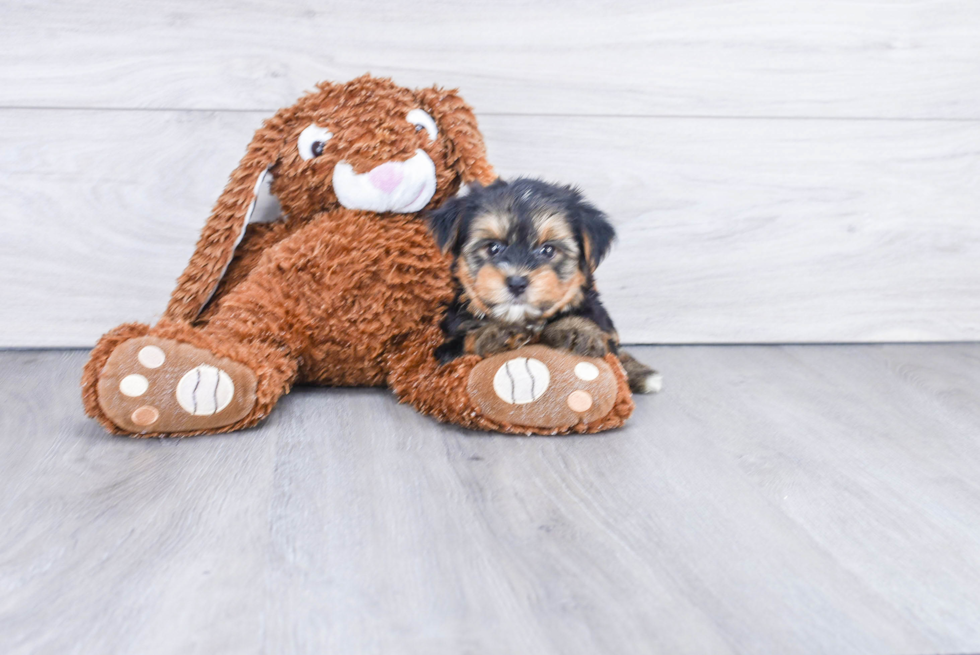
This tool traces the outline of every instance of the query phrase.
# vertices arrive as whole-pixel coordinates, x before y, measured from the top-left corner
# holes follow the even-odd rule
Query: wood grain
[[[978,119],[980,110],[980,4],[966,0],[937,3],[929,0],[810,0],[788,3],[777,0],[619,0],[604,3],[411,1],[299,3],[265,0],[251,2],[170,0],[136,6],[122,0],[87,3],[59,0],[46,2],[7,2],[0,23],[0,106],[245,109],[272,110],[290,103],[319,79],[345,80],[369,71],[411,86],[457,85],[483,114],[772,116]]]
[[[0,635],[3,653],[405,653],[746,653],[976,652],[980,647],[980,492],[975,473],[980,462],[976,431],[980,415],[980,345],[636,348],[634,353],[665,372],[665,392],[640,399],[627,427],[598,437],[520,438],[469,432],[432,423],[380,390],[296,388],[260,427],[240,434],[209,438],[138,441],[110,437],[81,414],[77,380],[86,352],[0,352]]]
[[[966,340],[980,338],[980,222],[980,123],[933,121],[731,120],[588,117],[487,117],[481,121],[492,159],[504,175],[532,174],[579,185],[617,224],[620,240],[599,271],[600,287],[626,343],[891,341]],[[126,320],[155,321],[191,252],[201,225],[263,114],[243,112],[0,110],[5,130],[0,136],[0,203],[5,209],[0,231],[0,346],[89,346],[104,331]]]

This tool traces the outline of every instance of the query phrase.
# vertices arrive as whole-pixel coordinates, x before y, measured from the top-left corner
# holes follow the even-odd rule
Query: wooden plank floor
[[[25,653],[427,653],[959,653],[980,651],[980,344],[862,346],[644,347],[635,351],[665,372],[666,390],[658,396],[641,398],[629,427],[606,435],[570,438],[517,438],[469,432],[433,423],[399,404],[385,390],[297,388],[262,427],[236,435],[180,440],[132,440],[111,437],[82,415],[76,384],[86,352],[0,352],[0,653]]]

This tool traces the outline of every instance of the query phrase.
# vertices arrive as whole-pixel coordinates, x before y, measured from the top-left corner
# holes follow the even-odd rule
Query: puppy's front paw
[[[466,350],[484,357],[498,353],[519,348],[529,343],[532,337],[526,330],[519,326],[494,323],[490,323],[475,330],[468,336]]]
[[[601,330],[591,321],[578,317],[566,317],[547,325],[542,334],[541,341],[545,344],[557,349],[566,350],[582,356],[593,357],[603,357],[608,351],[609,336]]]

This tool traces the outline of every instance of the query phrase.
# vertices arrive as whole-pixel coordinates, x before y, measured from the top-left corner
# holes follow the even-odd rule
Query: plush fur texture
[[[408,90],[383,79],[365,76],[344,84],[325,83],[290,107],[281,109],[259,129],[213,210],[189,264],[177,284],[162,320],[155,327],[128,323],[107,333],[92,351],[82,379],[85,410],[113,433],[132,434],[112,422],[102,408],[96,383],[114,349],[131,338],[150,335],[186,343],[248,366],[258,378],[254,407],[245,418],[220,428],[166,433],[175,436],[231,431],[257,424],[295,383],[307,382],[343,386],[389,385],[401,400],[434,417],[469,427],[516,433],[553,433],[557,430],[516,426],[486,417],[466,395],[467,378],[480,357],[462,357],[442,367],[433,354],[444,338],[438,324],[453,297],[451,258],[441,252],[418,213],[377,212],[343,207],[332,183],[338,165],[349,166],[354,175],[375,175],[385,165],[379,187],[394,185],[401,173],[389,170],[422,153],[433,163],[435,188],[426,208],[434,208],[453,196],[464,182],[491,183],[495,177],[472,111],[456,92],[435,88]],[[281,203],[284,218],[273,223],[244,226],[258,178],[267,171],[274,176],[271,188]],[[601,420],[558,431],[594,432],[621,425],[634,408],[621,366],[611,354],[607,359],[616,371],[618,388],[613,410]],[[151,429],[134,436],[161,436]],[[435,130],[417,112],[430,116]]]

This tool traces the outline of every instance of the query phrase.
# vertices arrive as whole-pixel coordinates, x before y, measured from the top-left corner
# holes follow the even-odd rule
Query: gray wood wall
[[[65,1],[3,3],[0,13],[0,346],[88,346],[106,329],[126,320],[155,320],[190,253],[208,211],[261,119],[324,79],[345,80],[369,70],[409,86],[457,85],[479,113],[492,160],[504,175],[531,174],[578,184],[616,220],[621,240],[599,273],[599,283],[625,341],[650,343],[902,341],[979,339],[980,324],[980,3],[971,1],[679,0],[556,3],[404,1],[371,3],[193,2]]]

